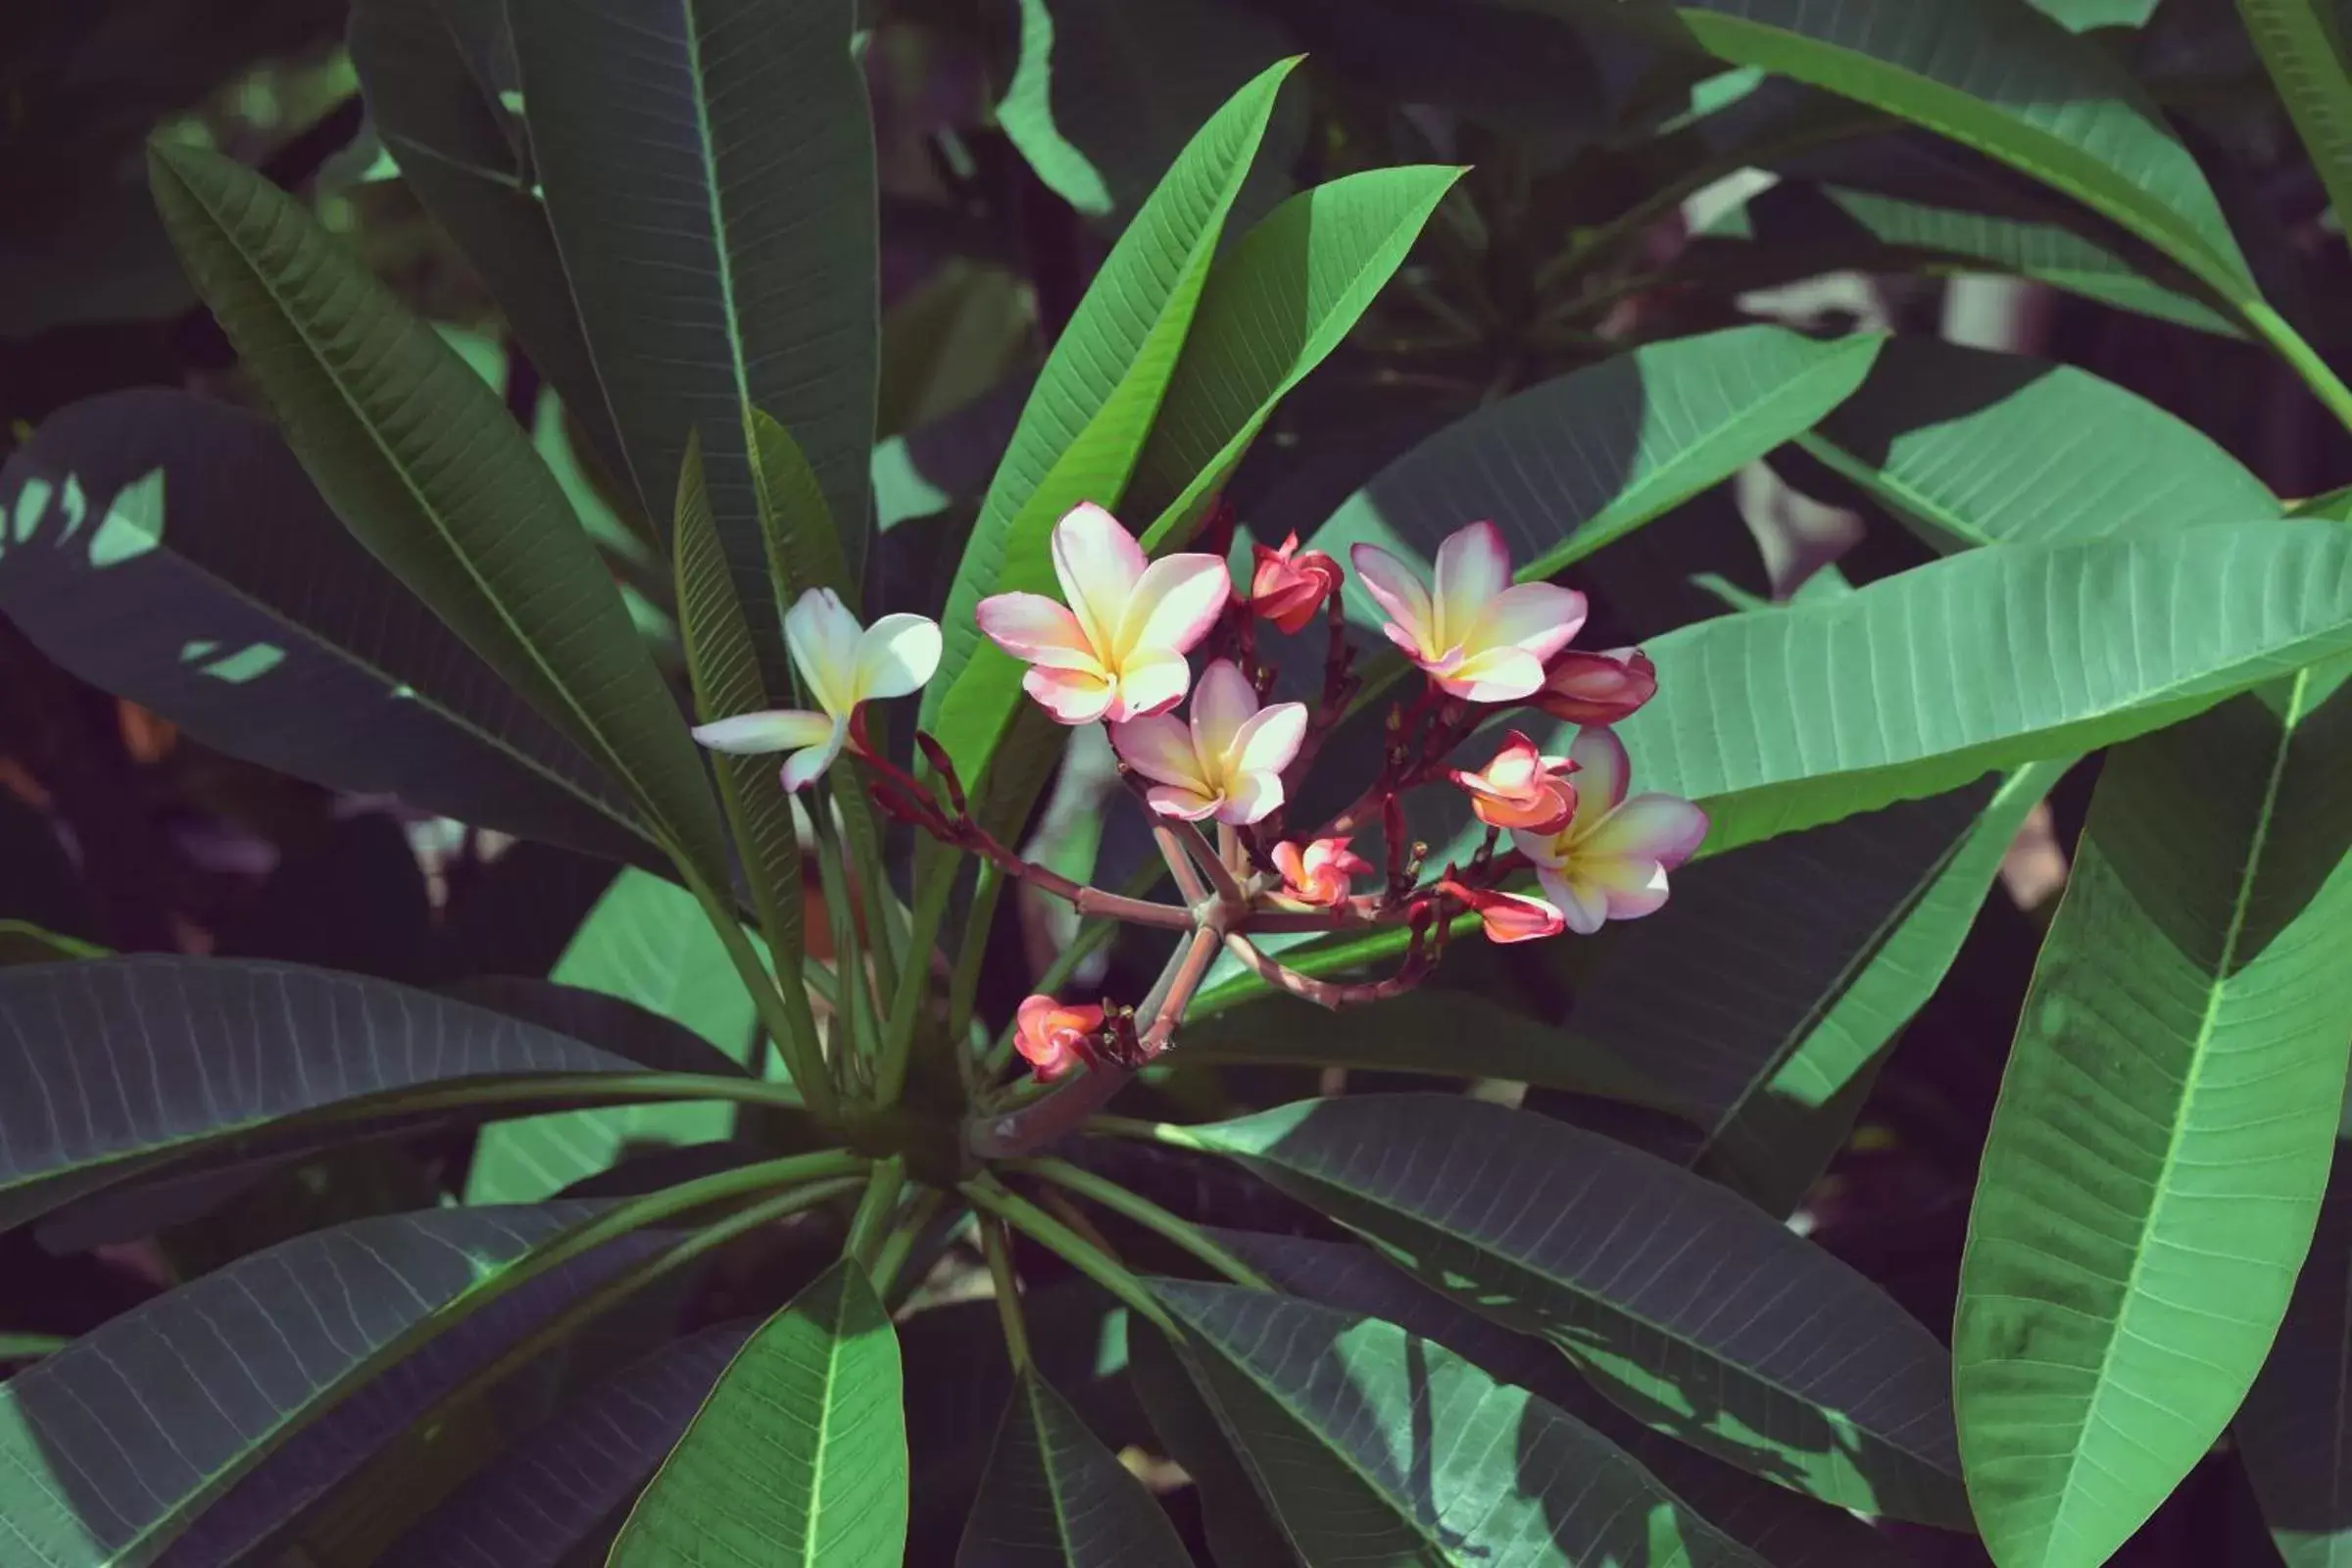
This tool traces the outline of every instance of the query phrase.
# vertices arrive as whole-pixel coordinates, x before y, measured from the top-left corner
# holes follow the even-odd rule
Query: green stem
[[[707,916],[753,1000],[760,1019],[783,1054],[789,1075],[807,1108],[820,1120],[831,1124],[838,1114],[838,1096],[818,1045],[806,995],[795,988],[794,1006],[760,961],[729,904],[722,901],[683,856],[672,851],[672,858]]]
[[[1180,1125],[1113,1115],[1097,1115],[1086,1122],[1082,1131],[1091,1135],[1112,1136],[1199,1152],[1204,1147]]]
[[[821,801],[810,816],[816,827],[816,852],[834,944],[839,995],[837,1005],[837,1059],[864,1056],[879,1041],[878,1010],[870,991],[872,977],[864,961],[855,901],[851,895],[843,848]]]
[[[0,1334],[0,1362],[7,1362],[36,1359],[56,1352],[71,1343],[69,1339],[53,1336],[18,1334]]]
[[[893,1156],[873,1166],[863,1195],[851,1225],[843,1252],[872,1274],[875,1270],[875,1254],[884,1240],[886,1228],[895,1215],[905,1187],[905,1165],[903,1157]]]
[[[994,1288],[993,1292],[1008,1353],[1016,1374],[1026,1373],[1034,1365],[1020,1296],[1019,1281],[1014,1270],[1004,1221],[992,1216],[980,1224],[982,1247]]]
[[[945,1194],[935,1189],[926,1189],[920,1194],[884,1240],[876,1255],[871,1271],[872,1282],[887,1303],[892,1299],[898,1279],[924,1229],[932,1223],[945,1200]]]
[[[2352,429],[2352,390],[2334,373],[2318,352],[2268,304],[2259,300],[2238,306],[2241,316],[2301,377],[2314,394],[2348,429]]]
[[[949,990],[948,1039],[960,1041],[970,1027],[986,946],[1005,881],[1002,868],[991,862],[982,864],[978,873],[972,905]]]
[[[891,1004],[875,1075],[876,1103],[894,1105],[902,1096],[908,1073],[912,1045],[930,979],[929,956],[953,893],[956,867],[955,862],[925,871],[918,859],[913,930],[924,934],[924,947],[911,950]]]
[[[1255,1290],[1274,1291],[1273,1283],[1193,1224],[1145,1198],[1080,1166],[1055,1158],[1033,1158],[1012,1162],[1010,1168],[1042,1178],[1117,1213],[1166,1239],[1236,1283]]]
[[[905,933],[897,926],[895,899],[881,861],[879,834],[854,770],[835,768],[832,788],[841,831],[855,874],[865,918],[864,931],[873,961],[877,994],[884,997],[894,996],[899,988],[899,961]]]
[[[1046,1212],[1011,1192],[986,1173],[958,1188],[978,1207],[1005,1221],[1061,1257],[1163,1332],[1174,1336],[1177,1331],[1172,1319],[1136,1275],[1111,1256]]]

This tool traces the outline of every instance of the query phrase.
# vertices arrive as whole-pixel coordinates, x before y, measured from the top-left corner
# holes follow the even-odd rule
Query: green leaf
[[[720,942],[691,896],[668,881],[630,869],[612,884],[582,923],[550,975],[557,983],[623,1000],[682,1025],[733,1062],[752,1067],[756,1017],[753,1004]],[[723,1102],[675,1102],[602,1107],[503,1121],[482,1129],[466,1185],[468,1203],[534,1202],[606,1168],[629,1150],[725,1140],[735,1128],[735,1107]]]
[[[2342,12],[2329,0],[2238,0],[2237,11],[2274,82],[2338,216],[2352,212],[2352,74],[2348,74]]]
[[[1129,1320],[1130,1379],[1153,1428],[1172,1459],[1186,1471],[1200,1495],[1203,1529],[1216,1568],[1298,1568],[1298,1558],[1200,1392],[1193,1384],[1178,1351],[1155,1327]]]
[[[764,606],[769,583],[759,519],[759,475],[744,421],[747,406],[771,412],[807,450],[850,564],[861,563],[869,518],[867,467],[874,427],[878,295],[874,149],[864,74],[852,49],[853,0],[662,0],[657,4],[580,6],[572,0],[510,0],[529,123],[548,207],[637,489],[649,515],[665,515],[690,434],[700,431],[715,525],[742,604]],[[769,690],[787,691],[780,626],[772,614],[752,615]]]
[[[679,624],[698,715],[706,721],[760,710],[768,706],[743,603],[736,597],[709,503],[698,442],[690,440],[678,487],[673,547]],[[778,780],[772,759],[716,754],[711,760],[762,934],[788,966],[796,966],[802,949],[804,897],[802,854],[791,802]]]
[[[355,0],[349,30],[350,54],[376,132],[399,167],[402,180],[458,246],[486,284],[536,367],[557,391],[597,455],[615,476],[626,475],[620,447],[536,180],[520,120],[501,100],[501,93],[518,89],[502,0]]]
[[[2287,670],[2352,646],[2352,536],[2331,522],[2271,521],[2127,538],[1976,551],[1909,571],[1826,603],[1706,620],[1650,643],[1661,695],[1620,728],[1642,787],[1700,800],[1714,819],[1707,847],[1714,852],[1960,785],[1991,769],[2079,753],[2165,725]]]
[[[240,1260],[123,1314],[0,1385],[0,1533],[43,1568],[131,1568],[156,1561],[190,1526],[215,1533],[237,1521],[202,1514],[307,1426],[339,1417],[332,1408],[447,1325],[511,1288],[530,1250],[594,1213],[593,1205],[567,1204],[526,1209],[438,1211],[367,1220],[303,1237]]]
[[[2003,1568],[2087,1568],[2107,1560],[2201,1459],[2239,1404],[2270,1348],[2309,1243],[2332,1152],[2352,1035],[2352,969],[2342,958],[2352,928],[2352,806],[2339,786],[2352,758],[2352,697],[2344,664],[2301,673],[2110,754],[2023,1016],[1981,1168],[1955,1323],[1956,1398],[1971,1496],[1984,1537]]]
[[[1171,1524],[1144,1486],[1087,1427],[1070,1405],[1033,1369],[1020,1375],[998,1431],[995,1446],[956,1559],[956,1568],[1189,1568],[1191,1559]]]
[[[831,1568],[901,1568],[908,1516],[908,1480],[899,1347],[889,1319],[857,1265],[844,1259],[807,1288],[758,1331],[724,1373],[694,1422],[638,1502],[610,1556],[612,1568],[660,1568],[723,1561]]]
[[[1428,218],[1463,171],[1431,166],[1402,166],[1346,176],[1292,197],[1213,263],[1176,369],[1127,490],[1130,511],[1157,518],[1142,536],[1149,552],[1183,544],[1209,498],[1224,482],[1280,402],[1342,342],[1407,256]]]
[[[489,1564],[502,1568],[555,1568],[644,1485],[691,1422],[718,1378],[749,1336],[745,1326],[721,1326],[674,1343],[569,1400],[534,1430],[514,1436],[495,1458],[391,1546],[378,1560],[383,1568],[430,1568]]]
[[[110,956],[110,950],[20,920],[0,919],[0,966]]]
[[[1052,352],[985,499],[946,604],[942,664],[924,694],[921,723],[941,740],[967,783],[976,783],[1018,703],[1020,665],[980,637],[973,612],[981,598],[1000,592],[1055,590],[1049,550],[1053,525],[1082,499],[1112,507],[1125,487],[1178,362],[1223,227],[1293,62],[1286,60],[1260,74],[1203,125],[1120,237]]]
[[[276,431],[258,416],[172,390],[140,387],[84,401],[51,416],[0,475],[0,610],[53,659],[83,679],[157,711],[208,745],[344,792],[398,795],[411,806],[609,856],[659,857],[625,801],[582,752],[537,715],[340,525]]]
[[[2055,20],[2072,31],[2079,32],[2098,27],[2136,27],[2144,24],[2154,13],[2159,0],[2027,0],[2033,7]]]
[[[1565,1358],[1542,1341],[1512,1332],[1462,1307],[1361,1246],[1271,1234],[1211,1229],[1209,1234],[1289,1293],[1341,1311],[1383,1319],[1465,1358],[1501,1384],[1516,1385],[1546,1400],[1621,1448],[1718,1529],[1767,1558],[1774,1568],[1895,1568],[1910,1561],[1855,1516],[1756,1479],[1668,1436],[1648,1431],[1597,1394]]]
[[[284,1117],[337,1107],[416,1086],[499,1076],[632,1072],[636,1064],[543,1029],[470,1004],[384,982],[266,961],[143,956],[0,968],[0,1034],[10,1045],[0,1056],[0,1230],[175,1154],[224,1143]]]
[[[1943,551],[1991,543],[2035,544],[2280,516],[2278,500],[2241,465],[2196,428],[2119,386],[2075,368],[1922,338],[1890,341],[1859,394],[1830,416],[1802,445]]]
[[[353,532],[508,681],[623,782],[676,851],[710,882],[723,881],[723,835],[702,764],[669,693],[637,637],[616,589],[563,492],[492,390],[290,198],[257,174],[211,152],[160,142],[150,148],[150,173],[159,204],[195,280],[271,404],[314,480]]]
[[[1956,1526],[1965,1523],[1942,1347],[1876,1287],[1730,1192],[1625,1146],[1533,1114],[1462,1097],[1356,1096],[1299,1103],[1182,1133],[1185,1143],[1237,1158],[1277,1187],[1359,1232],[1421,1278],[1499,1322],[1557,1344],[1598,1388],[1640,1419],[1781,1485],[1860,1511]]]
[[[1910,0],[1847,0],[1826,7],[1800,0],[1681,0],[1671,8],[1700,46],[1733,65],[1756,66],[1915,122],[2007,164],[2082,202],[2169,254],[2231,303],[2259,302],[2259,292],[2203,173],[2125,70],[2099,46],[2024,6],[1989,0],[1925,7]]]
[[[1471,519],[1490,518],[1505,535],[1522,581],[1545,579],[1720,481],[1817,422],[1860,386],[1884,341],[1874,335],[1816,341],[1776,326],[1753,325],[1649,344],[1553,379],[1470,415],[1414,447],[1340,507],[1309,542],[1345,561],[1347,545],[1370,541],[1426,564],[1444,539]],[[1361,622],[1378,625],[1382,613],[1351,576],[1348,589],[1350,612]]]
[[[1714,1564],[1763,1568],[1762,1561],[1685,1507],[1645,1470],[1591,1429],[1525,1391],[1496,1381],[1453,1352],[1379,1319],[1356,1317],[1277,1295],[1225,1286],[1159,1279],[1152,1288],[1186,1331],[1182,1356],[1260,1493],[1308,1563],[1361,1561],[1451,1568],[1564,1568],[1604,1561],[1642,1562],[1669,1568]]]
[[[2339,1143],[2314,1238],[2275,1343],[2230,1428],[2272,1537],[2287,1568],[2339,1568],[2352,1559],[2352,1477],[2342,1460],[2352,1442],[2352,1167]]]

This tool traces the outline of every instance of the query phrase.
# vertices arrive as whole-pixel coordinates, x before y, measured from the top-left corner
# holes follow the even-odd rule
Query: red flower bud
[[[1298,555],[1298,537],[1293,532],[1278,551],[1253,544],[1254,565],[1250,600],[1252,611],[1287,634],[1297,634],[1316,614],[1327,596],[1338,590],[1342,575],[1338,563],[1326,553],[1311,550]]]
[[[1547,667],[1545,683],[1529,701],[1549,714],[1570,723],[1586,726],[1616,724],[1654,697],[1657,687],[1654,663],[1636,647],[1598,652],[1572,650],[1559,653]]]
[[[1486,937],[1493,943],[1506,944],[1558,936],[1567,928],[1562,911],[1544,900],[1493,890],[1470,888],[1449,877],[1440,881],[1439,889],[1479,913]]]
[[[1065,1006],[1049,996],[1040,994],[1027,997],[1016,1010],[1015,1047],[1039,1080],[1054,1080],[1089,1060],[1092,1039],[1102,1029],[1104,1014],[1101,1005]]]

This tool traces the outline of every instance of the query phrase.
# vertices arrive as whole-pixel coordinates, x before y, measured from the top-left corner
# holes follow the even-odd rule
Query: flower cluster
[[[1021,1006],[1012,1041],[1038,1079],[1056,1079],[1080,1064],[1141,1061],[1163,1048],[1219,949],[1282,988],[1332,1006],[1397,994],[1433,968],[1455,913],[1475,914],[1488,939],[1503,944],[1582,932],[1653,912],[1667,901],[1667,874],[1695,853],[1709,826],[1698,807],[1666,794],[1632,794],[1629,755],[1611,727],[1655,695],[1656,668],[1638,649],[1571,650],[1588,612],[1583,594],[1544,582],[1515,583],[1507,546],[1493,523],[1471,523],[1443,542],[1428,580],[1391,552],[1360,542],[1348,554],[1356,580],[1385,613],[1383,634],[1426,679],[1419,698],[1391,707],[1381,771],[1354,803],[1317,830],[1293,836],[1284,821],[1292,790],[1361,687],[1345,630],[1340,564],[1321,551],[1255,546],[1249,589],[1238,594],[1219,556],[1179,552],[1154,561],[1106,510],[1079,505],[1054,527],[1051,556],[1062,597],[1008,592],[981,601],[976,623],[995,646],[1025,664],[1024,691],[1060,724],[1105,723],[1123,775],[1148,812],[1184,904],[1161,905],[1089,889],[1020,857],[975,823],[945,752],[918,733],[938,788],[918,781],[867,745],[859,706],[916,692],[937,668],[940,629],[921,616],[891,614],[865,629],[829,590],[806,593],[785,616],[789,651],[815,710],[777,710],[723,719],[695,730],[703,745],[732,753],[791,752],[781,774],[786,790],[806,788],[846,749],[869,767],[872,796],[885,810],[1089,911],[1191,934],[1141,1008],[1073,1005],[1036,995]],[[1250,941],[1251,932],[1380,927],[1409,934],[1404,965],[1388,980],[1344,985],[1296,973]],[[1474,855],[1424,880],[1426,847],[1408,841],[1402,800],[1410,789],[1443,780],[1459,790],[1488,833]],[[1318,701],[1269,701],[1274,673],[1255,658],[1255,623],[1297,636],[1322,615],[1330,643]],[[1526,706],[1578,728],[1565,756],[1550,756],[1514,728],[1482,767],[1452,766],[1452,758],[1497,710]],[[1350,848],[1355,832],[1378,821],[1387,852],[1386,873]],[[1502,885],[1532,871],[1533,890]]]

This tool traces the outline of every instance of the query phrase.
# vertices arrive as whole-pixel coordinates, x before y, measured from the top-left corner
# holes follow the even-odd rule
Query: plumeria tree
[[[349,55],[381,160],[310,186],[175,122],[148,149],[149,195],[194,297],[209,391],[138,385],[65,405],[23,433],[0,479],[0,655],[23,645],[104,692],[105,748],[194,760],[169,811],[68,746],[0,757],[2,869],[66,862],[46,883],[166,884],[157,817],[209,877],[93,934],[0,913],[0,1567],[900,1568],[2098,1568],[2199,1498],[2301,1568],[2346,1550],[2348,1184],[2332,1169],[2352,1038],[2351,500],[2258,476],[2198,427],[2082,368],[1915,334],[1769,319],[1760,287],[1824,271],[2007,273],[2165,337],[2202,381],[2242,382],[2280,453],[2352,451],[2328,298],[2340,293],[2347,81],[2334,21],[2310,0],[2191,7],[2191,49],[2129,0],[1465,0],[1453,5],[769,0],[353,0]],[[372,186],[438,227],[497,310],[495,339],[421,316],[401,257],[370,251]],[[88,717],[29,655],[0,677],[0,739]],[[2209,160],[2309,149],[2232,195],[2300,226],[2231,225],[2175,113]],[[137,1271],[137,1298],[48,1335],[46,1283]],[[304,854],[353,820],[399,824],[388,854]],[[214,882],[261,881],[251,920],[195,920]],[[1995,938],[2022,952],[2004,1013],[1971,953]],[[2181,76],[2221,39],[2245,56],[2238,77]]]

